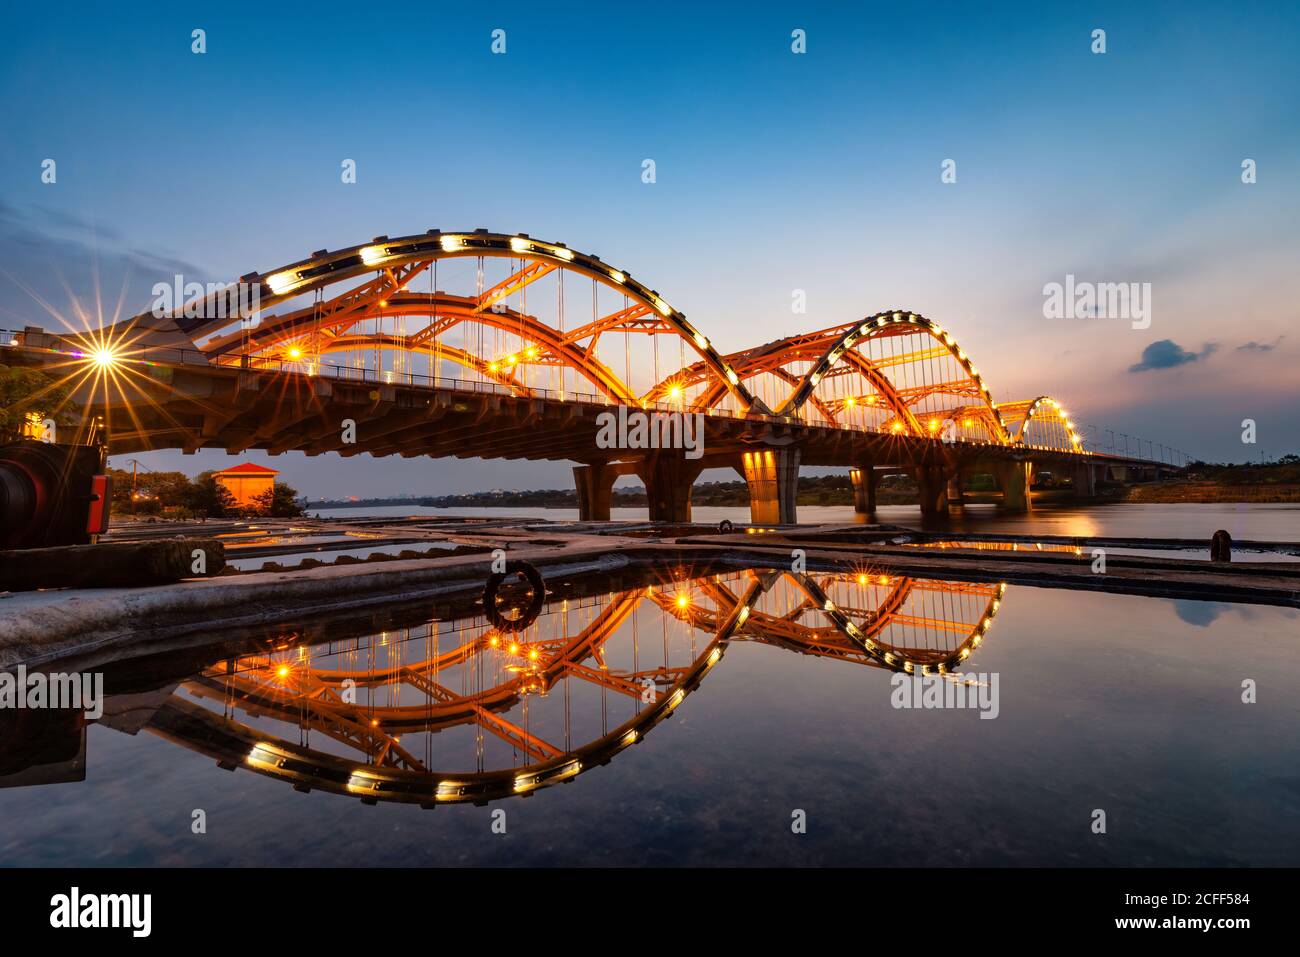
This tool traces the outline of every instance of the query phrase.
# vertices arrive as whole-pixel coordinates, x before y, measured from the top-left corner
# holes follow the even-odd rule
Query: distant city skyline
[[[1046,386],[1087,425],[1143,437],[1212,461],[1258,460],[1300,450],[1298,200],[1300,12],[1291,4],[1257,5],[1244,12],[1196,3],[1058,10],[1035,7],[760,5],[722,9],[666,5],[600,14],[510,4],[490,9],[410,8],[400,26],[326,2],[305,15],[250,7],[196,12],[147,3],[125,10],[6,10],[0,97],[8,133],[0,147],[0,328],[61,327],[32,294],[72,319],[74,298],[95,315],[145,311],[156,281],[227,281],[371,238],[441,228],[524,232],[596,253],[663,292],[725,352],[897,307],[932,316],[960,338],[1000,400],[1030,399]],[[272,466],[311,499],[570,487],[567,464],[223,453],[140,453],[148,468],[194,472],[251,461]],[[1066,281],[1151,284],[1150,321],[1046,318],[1045,286]],[[1242,444],[1242,420],[1257,423],[1257,445]],[[506,30],[507,53],[491,52],[492,30]],[[806,292],[807,314],[791,314],[792,291]],[[357,183],[341,183],[340,163],[355,160]],[[205,30],[206,53],[191,53],[191,30]],[[806,31],[807,53],[791,52],[793,29]],[[1106,30],[1106,53],[1092,53],[1094,29]],[[57,181],[41,182],[44,160],[57,161]],[[656,182],[642,182],[643,160],[655,160]],[[702,481],[737,478],[717,470]],[[1242,182],[1248,159],[1257,181]]]

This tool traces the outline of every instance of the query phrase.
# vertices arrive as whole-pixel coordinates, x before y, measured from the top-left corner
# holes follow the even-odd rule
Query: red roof
[[[256,474],[254,475],[278,475],[280,471],[248,462],[245,462],[231,468],[214,473],[216,475],[229,475],[233,474],[242,475]]]

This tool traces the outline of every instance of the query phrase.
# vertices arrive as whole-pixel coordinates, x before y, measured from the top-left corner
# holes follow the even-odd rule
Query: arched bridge
[[[793,522],[798,469],[802,464],[850,467],[862,512],[874,509],[875,478],[882,469],[906,470],[917,478],[924,512],[942,512],[972,472],[993,473],[1008,508],[1027,508],[1029,479],[1035,466],[1074,476],[1075,488],[1088,492],[1103,469],[1172,470],[1173,462],[1090,450],[1062,405],[1049,395],[1001,403],[953,334],[928,317],[896,309],[736,352],[725,352],[659,291],[597,257],[525,235],[435,231],[314,254],[301,261],[204,292],[160,317],[151,312],[91,334],[53,335],[31,328],[4,338],[30,361],[61,369],[83,411],[105,418],[113,453],[162,448],[288,451],[573,460],[583,518],[608,518],[611,487],[620,474],[638,474],[647,486],[653,519],[689,520],[691,484],[705,467],[733,466],[749,483],[755,522]]]

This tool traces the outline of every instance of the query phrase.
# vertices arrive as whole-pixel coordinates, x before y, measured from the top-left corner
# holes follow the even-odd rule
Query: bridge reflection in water
[[[946,675],[959,682],[961,665],[984,638],[1000,606],[1006,584],[953,582],[892,576],[865,569],[847,575],[754,570],[663,582],[605,594],[547,602],[533,622],[517,632],[500,631],[479,615],[269,653],[229,658],[184,682],[152,715],[145,729],[232,768],[243,767],[306,791],[321,790],[363,799],[422,804],[481,802],[534,791],[569,780],[620,755],[683,705],[736,642],[753,642],[889,671]]]

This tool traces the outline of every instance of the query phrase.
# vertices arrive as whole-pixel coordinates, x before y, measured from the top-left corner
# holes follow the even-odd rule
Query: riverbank
[[[1123,497],[1114,500],[1137,504],[1259,504],[1287,504],[1300,503],[1300,483],[1246,484],[1188,480],[1170,480],[1161,482],[1130,486]]]

